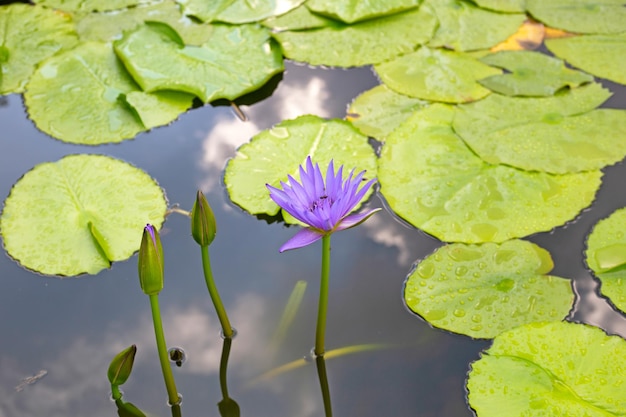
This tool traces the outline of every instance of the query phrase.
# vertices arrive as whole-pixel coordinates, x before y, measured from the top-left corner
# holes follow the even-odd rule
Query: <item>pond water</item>
[[[323,404],[314,363],[268,378],[258,379],[264,372],[306,356],[313,345],[317,307],[321,243],[279,255],[278,249],[297,229],[256,219],[230,203],[222,183],[223,168],[237,146],[248,141],[251,136],[283,120],[310,113],[326,117],[344,117],[347,104],[360,93],[379,83],[370,69],[330,70],[286,63],[287,69],[270,98],[242,108],[249,120],[242,123],[229,106],[205,106],[182,115],[178,121],[117,145],[90,147],[63,144],[38,131],[26,117],[20,95],[5,96],[0,107],[0,194],[4,200],[14,183],[34,165],[75,153],[107,154],[129,162],[146,171],[165,189],[170,204],[190,210],[198,188],[204,190],[218,221],[218,236],[210,248],[215,281],[238,334],[233,343],[228,372],[230,396],[238,402],[243,416],[323,416]],[[106,370],[114,354],[134,343],[138,351],[132,376],[123,387],[124,398],[154,416],[170,414],[156,351],[148,299],[139,288],[136,256],[94,276],[63,279],[40,276],[22,268],[7,256],[0,256],[0,417],[111,416],[117,412],[110,398]],[[490,343],[434,329],[404,306],[402,295],[403,283],[413,264],[442,244],[437,240],[404,224],[385,209],[359,227],[333,236],[330,292],[326,350],[366,344],[382,344],[377,349],[328,359],[326,365],[334,414],[338,416],[473,416],[465,401],[465,381],[469,366]],[[184,349],[188,360],[174,370],[185,416],[218,415],[217,403],[222,399],[217,374],[222,343],[218,322],[203,279],[199,248],[190,236],[188,219],[177,213],[169,215],[161,233],[165,256],[166,282],[160,299],[167,344]],[[554,275],[572,278],[582,299],[571,317],[604,327],[608,332],[626,336],[626,320],[596,295],[596,283],[584,266],[582,254],[587,234],[595,223],[626,203],[623,187],[626,169],[622,163],[605,169],[604,183],[593,206],[565,227],[529,238],[550,251],[555,261]],[[292,326],[277,348],[271,341],[293,288],[300,279],[308,286]],[[626,108],[626,88],[605,83],[615,94],[605,106]],[[372,207],[385,205],[377,194],[367,204]]]

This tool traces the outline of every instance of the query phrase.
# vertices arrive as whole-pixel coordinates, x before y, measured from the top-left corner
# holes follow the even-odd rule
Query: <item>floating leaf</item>
[[[593,82],[593,76],[567,68],[561,60],[553,58],[541,53],[528,51],[518,51],[516,52],[501,52],[483,57],[481,61],[490,65],[508,70],[508,74],[496,75],[480,80],[480,84],[498,93],[513,96],[551,96],[558,90],[565,87],[573,88],[585,83]]]
[[[214,20],[218,14],[236,1],[237,0],[212,0],[208,1],[204,0],[177,0],[178,3],[182,5],[184,14],[194,17],[204,22],[209,22]]]
[[[288,173],[299,179],[298,168],[310,154],[314,163],[319,163],[322,172],[326,172],[327,164],[333,159],[336,169],[341,165],[345,166],[344,170],[345,176],[353,167],[356,172],[366,170],[366,179],[376,178],[376,156],[366,137],[355,130],[348,122],[336,119],[328,120],[309,115],[285,121],[256,135],[250,142],[240,147],[235,158],[230,160],[226,168],[224,179],[227,190],[232,201],[252,214],[261,214],[276,215],[280,208],[270,199],[266,184],[280,186],[280,181],[287,181]]]
[[[281,45],[284,54],[287,58],[313,65],[324,65],[344,67],[361,66],[378,63],[406,53],[412,52],[415,47],[428,41],[431,37],[438,22],[429,7],[422,6],[418,9],[366,21],[352,25],[341,25],[310,30],[298,31],[286,31],[273,34]]]
[[[361,94],[350,104],[346,119],[352,123],[362,133],[377,139],[382,140],[392,131],[411,115],[415,111],[428,106],[429,102],[397,93],[389,88],[385,85],[381,84]]]
[[[264,26],[268,27],[275,31],[298,30],[304,30],[336,25],[338,23],[333,20],[311,12],[306,6],[302,5],[281,16],[269,18],[261,22]]]
[[[192,15],[205,22],[213,21],[217,21],[238,24],[256,22],[275,16],[281,15],[301,5],[306,0],[266,0],[260,1],[238,0],[178,0],[183,6],[185,14]]]
[[[626,369],[626,341],[618,336],[608,336],[600,329],[582,324],[552,322],[529,324],[504,333],[495,338],[492,347],[487,350],[480,359],[472,364],[467,384],[469,404],[479,417],[517,416],[538,417],[550,416],[593,417],[623,416],[626,405],[624,369]]]
[[[626,84],[626,73],[623,68],[626,68],[626,33],[614,35],[591,35],[570,37],[546,40],[545,44],[552,53],[568,62],[575,67],[582,69],[601,78],[607,79],[622,84]]]
[[[538,48],[541,46],[544,39],[545,29],[544,25],[532,20],[527,20],[519,27],[517,31],[504,41],[490,48],[490,52],[524,50],[533,50]]]
[[[609,298],[617,308],[626,311],[626,209],[622,208],[612,213],[609,217],[598,222],[587,239],[586,262],[589,267],[600,280],[602,284],[600,289],[602,293]]]
[[[0,6],[0,71],[0,95],[10,93],[20,93],[24,91],[24,87],[39,62],[63,49],[72,48],[78,40],[70,17],[41,7],[22,4],[12,4],[7,6]]]
[[[258,89],[274,75],[284,70],[282,57],[279,50],[271,42],[268,30],[256,25],[246,25],[234,26],[218,24],[214,25],[210,40],[201,46],[186,46],[169,26],[159,23],[144,24],[132,32],[126,33],[123,39],[114,43],[115,51],[135,80],[140,84],[144,91],[173,90],[194,94],[206,103],[222,98],[231,100]]]
[[[390,0],[374,2],[365,2],[357,0],[307,0],[306,7],[315,12],[347,23],[353,23],[364,20],[370,19],[401,12],[418,6],[422,0]]]
[[[408,222],[441,240],[470,243],[497,242],[550,230],[572,219],[584,208],[590,205],[600,184],[601,172],[595,171],[563,175],[553,175],[541,172],[526,172],[508,166],[487,164],[473,153],[453,131],[451,125],[454,112],[452,107],[439,104],[434,104],[417,112],[388,136],[382,148],[378,174],[381,191],[393,211]]]
[[[404,298],[408,307],[436,327],[477,338],[492,338],[505,331],[527,323],[543,321],[560,321],[566,317],[573,304],[574,297],[569,280],[547,275],[554,268],[550,253],[534,244],[521,240],[511,240],[500,244],[490,243],[479,245],[468,245],[460,243],[443,246],[421,261],[405,282]]]
[[[134,6],[150,2],[154,0],[32,0],[36,3],[46,7],[57,9],[69,12],[76,12],[80,11],[84,12],[101,11],[107,11],[123,9]]]
[[[578,0],[526,0],[526,9],[534,18],[549,26],[575,33],[582,33],[603,34],[624,32],[626,28],[625,24],[626,20],[626,0],[588,0],[584,1]]]
[[[427,47],[421,47],[416,52],[404,55],[387,62],[376,65],[375,70],[383,82],[392,89],[398,92],[409,96],[427,100],[454,103],[461,103],[478,100],[488,95],[491,91],[481,86],[476,80],[501,73],[501,70],[486,65],[466,54],[440,49],[431,49]]]
[[[119,141],[133,137],[140,132],[156,126],[166,124],[174,120],[191,106],[193,97],[187,94],[172,92],[148,94],[141,91],[117,59],[110,44],[86,42],[73,49],[56,55],[43,62],[32,76],[24,96],[29,115],[40,129],[52,136],[67,142],[94,145]],[[138,93],[132,98],[128,98],[130,93]],[[138,107],[132,108],[135,103]]]
[[[626,110],[604,109],[589,111],[607,99],[610,93],[598,84],[592,84],[551,97],[541,98],[520,98],[492,95],[481,101],[459,107],[454,120],[454,130],[482,159],[491,164],[505,164],[531,171],[535,170],[559,174],[599,169],[623,159],[626,154]]]
[[[473,0],[480,7],[496,11],[505,12],[525,12],[525,0]]]
[[[143,228],[147,222],[158,228],[163,223],[166,210],[166,201],[162,189],[145,172],[122,161],[105,156],[80,154],[67,156],[58,161],[40,164],[27,173],[15,184],[5,202],[5,206],[0,219],[0,227],[6,251],[24,267],[48,275],[76,276],[83,273],[96,274],[101,270],[110,267],[110,263],[127,259],[139,248]]]
[[[428,45],[432,47],[444,47],[460,51],[487,49],[503,41],[516,32],[518,28],[526,20],[526,15],[521,13],[505,14],[492,12],[475,6],[468,2],[461,0],[426,0],[424,4],[432,6],[439,22],[439,26],[433,38]]]

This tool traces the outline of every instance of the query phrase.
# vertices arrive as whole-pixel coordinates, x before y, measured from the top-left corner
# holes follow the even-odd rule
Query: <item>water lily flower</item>
[[[301,165],[299,169],[301,183],[288,174],[289,185],[281,180],[281,189],[266,184],[272,200],[288,213],[298,220],[307,225],[294,236],[281,246],[280,252],[303,247],[337,231],[344,230],[355,226],[363,222],[380,209],[374,209],[362,213],[350,214],[377,179],[371,179],[360,188],[365,171],[361,171],[354,177],[354,168],[347,179],[343,181],[343,165],[335,173],[332,159],[329,164],[326,175],[325,181],[318,164],[314,166],[309,155],[306,161],[306,169]]]

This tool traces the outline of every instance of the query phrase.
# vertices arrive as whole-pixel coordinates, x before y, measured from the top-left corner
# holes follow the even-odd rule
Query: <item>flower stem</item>
[[[331,249],[330,244],[330,234],[324,236],[322,239],[322,263],[319,301],[317,325],[315,347],[314,352],[316,356],[322,356],[325,351],[324,343],[328,300],[329,284],[330,262],[330,253]]]
[[[156,340],[159,358],[166,387],[168,395],[168,400],[170,405],[175,405],[179,403],[179,397],[170,364],[168,358],[167,348],[162,324],[158,300],[158,294],[151,294],[149,296],[152,314],[153,318],[153,322]]]
[[[332,410],[330,396],[330,392],[328,382],[326,369],[325,364],[325,358],[322,356],[316,356],[316,362],[321,389],[325,413],[325,417],[332,417]]]
[[[120,390],[118,385],[111,385],[111,395],[114,401],[115,400],[121,400],[122,398],[122,394]]]
[[[214,282],[213,278],[208,250],[208,246],[201,246],[202,256],[203,270],[207,287],[218,316],[222,328],[223,336],[227,338],[232,338],[234,333],[223,305]]]

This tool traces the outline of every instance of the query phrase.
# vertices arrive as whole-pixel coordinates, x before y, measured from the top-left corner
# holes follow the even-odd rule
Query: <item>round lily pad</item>
[[[85,12],[118,10],[145,3],[151,2],[153,0],[34,0],[35,3],[51,8],[57,9],[69,12],[74,12],[81,11]]]
[[[392,89],[402,94],[426,100],[454,103],[463,103],[478,100],[490,94],[490,90],[480,85],[476,80],[497,74],[501,74],[501,70],[485,64],[466,54],[440,49],[431,49],[427,47],[421,47],[416,52],[404,55],[387,62],[376,65],[375,70],[383,82]]]
[[[526,0],[526,9],[536,20],[540,21],[548,26],[576,33],[586,33],[597,34],[618,33],[626,31],[626,13],[625,0],[595,0],[591,1],[571,0]]]
[[[587,242],[587,248],[585,253],[587,265],[601,281],[601,293],[608,297],[617,308],[626,311],[626,207],[613,212],[609,217],[598,222],[589,236]]]
[[[378,175],[380,190],[392,210],[406,221],[443,241],[472,243],[499,242],[551,229],[573,219],[581,210],[590,205],[600,184],[601,171],[591,171],[561,175],[524,171],[504,165],[494,165],[486,163],[470,150],[452,129],[453,107],[434,103],[415,114],[387,136],[381,152]]]
[[[418,6],[422,0],[390,0],[374,2],[364,2],[360,0],[307,0],[306,7],[315,12],[348,23],[352,23],[368,19],[379,17],[404,11]]]
[[[475,3],[482,8],[503,12],[525,12],[525,0],[474,0],[474,4]]]
[[[626,110],[604,109],[589,111],[604,101],[611,94],[598,84],[592,84],[554,96],[542,98],[526,98],[510,97],[494,94],[481,101],[460,106],[454,119],[454,130],[482,159],[491,164],[505,164],[531,171],[535,170],[559,174],[599,169],[623,159],[626,153]]]
[[[337,22],[333,20],[311,12],[306,6],[302,5],[280,16],[269,18],[260,23],[276,32],[290,30],[304,30],[336,25]]]
[[[15,184],[6,200],[0,219],[0,230],[7,253],[26,268],[48,275],[74,276],[85,273],[94,274],[110,266],[111,262],[121,261],[129,258],[139,248],[144,225],[149,223],[160,229],[167,207],[163,191],[151,177],[141,170],[122,161],[105,156],[81,154],[67,156],[56,162],[49,162],[38,165],[28,172]]]
[[[373,148],[369,145],[367,137],[361,134],[348,122],[336,119],[328,120],[316,116],[308,115],[285,121],[258,134],[238,149],[236,157],[229,161],[225,171],[224,181],[231,200],[251,214],[277,215],[280,207],[270,199],[266,183],[280,188],[280,181],[287,181],[287,174],[299,179],[298,167],[306,161],[307,156],[311,156],[313,162],[318,163],[324,174],[329,163],[333,159],[335,170],[344,165],[344,177],[354,168],[356,173],[366,169],[365,179],[376,178],[376,156]]]
[[[557,416],[580,417],[603,417],[624,415],[626,405],[624,369],[626,369],[626,341],[618,336],[608,336],[602,330],[588,325],[562,322],[528,324],[506,332],[496,337],[491,348],[486,351],[479,360],[472,364],[467,384],[469,404],[479,417],[521,416],[534,417]]]
[[[459,243],[443,246],[420,262],[407,279],[404,291],[404,298],[408,307],[436,327],[477,338],[492,338],[505,331],[527,323],[543,321],[559,321],[566,317],[572,306],[574,297],[569,280],[547,275],[554,268],[550,253],[534,244],[521,240],[511,240],[500,244],[490,243],[479,245],[468,245]]]
[[[238,0],[177,0],[183,5],[184,13],[195,17],[204,22],[216,21],[237,24],[256,22],[275,16],[284,14],[301,5],[306,0],[266,0],[260,1]]]

